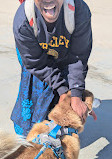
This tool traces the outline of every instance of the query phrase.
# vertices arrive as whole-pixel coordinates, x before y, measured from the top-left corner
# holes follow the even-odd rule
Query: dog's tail
[[[17,150],[21,145],[27,146],[31,146],[31,144],[27,142],[24,138],[24,137],[19,136],[15,134],[11,134],[4,131],[0,129],[0,159],[2,159],[6,157]]]

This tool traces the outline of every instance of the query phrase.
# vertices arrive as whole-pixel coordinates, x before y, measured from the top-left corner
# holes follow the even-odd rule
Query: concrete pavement
[[[97,159],[95,158],[104,159],[112,159],[112,127],[110,123],[112,122],[112,32],[111,28],[112,24],[112,4],[111,0],[107,0],[101,1],[103,0],[92,1],[86,0],[90,7],[92,12],[93,41],[94,40],[92,53],[89,62],[89,72],[86,81],[86,87],[93,92],[96,97],[102,99],[102,103],[100,108],[96,109],[95,111],[98,117],[98,119],[95,123],[91,117],[88,118],[85,128],[85,131],[80,135],[81,143],[81,148],[80,155],[79,159]],[[0,42],[0,127],[5,129],[8,131],[13,132],[13,125],[10,119],[10,115],[16,100],[19,88],[20,74],[20,67],[17,58],[15,50],[15,46],[12,29],[13,18],[16,10],[19,5],[19,0],[9,0],[11,1],[6,0],[4,1],[0,0]]]

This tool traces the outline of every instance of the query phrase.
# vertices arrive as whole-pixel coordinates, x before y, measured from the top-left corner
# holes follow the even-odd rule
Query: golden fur
[[[82,132],[84,127],[84,124],[82,124],[81,118],[75,113],[70,105],[70,99],[71,95],[70,92],[68,92],[66,97],[59,105],[59,102],[49,114],[49,119],[54,121],[57,124],[61,126],[65,126],[77,129],[79,131],[77,132]],[[64,150],[64,153],[66,157],[66,159],[78,159],[78,156],[80,148],[80,143],[78,135],[73,133],[72,136],[66,135],[65,135],[61,138],[62,146]],[[15,152],[6,158],[7,159],[34,159],[39,152],[41,147],[43,146],[36,144],[34,144],[32,143],[33,146],[27,147],[22,146]],[[49,128],[45,123],[47,123],[50,121],[45,120],[44,121],[40,123],[36,123],[33,127],[29,133],[27,137],[27,141],[31,142],[38,134],[48,132]],[[86,91],[84,92],[83,101],[84,99],[86,104],[87,104],[89,111],[92,109],[92,105],[93,99],[94,98],[92,93],[88,91]],[[47,149],[39,158],[40,159],[57,159],[51,149]]]

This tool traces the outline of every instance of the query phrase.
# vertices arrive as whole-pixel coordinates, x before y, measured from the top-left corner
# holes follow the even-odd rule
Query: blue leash
[[[39,153],[38,154],[34,159],[38,159],[45,151],[47,149],[47,145],[45,144],[41,149]]]

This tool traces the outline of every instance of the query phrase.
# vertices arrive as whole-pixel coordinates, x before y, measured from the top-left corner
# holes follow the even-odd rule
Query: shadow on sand
[[[88,117],[88,119],[86,123],[84,132],[81,135],[80,133],[81,149],[82,149],[86,147],[91,145],[97,141],[97,140],[100,141],[99,139],[103,138],[109,143],[104,146],[103,148],[102,144],[101,146],[102,142],[100,142],[97,144],[101,147],[102,146],[101,150],[98,146],[96,150],[98,150],[99,148],[99,151],[96,151],[96,158],[101,159],[112,159],[112,100],[103,100],[99,108],[98,108],[94,110],[97,116],[97,121],[94,121],[92,117]],[[93,159],[92,157],[91,159]]]

